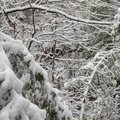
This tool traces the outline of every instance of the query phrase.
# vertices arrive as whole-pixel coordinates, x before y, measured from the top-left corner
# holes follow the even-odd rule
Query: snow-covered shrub
[[[6,60],[10,62],[6,63],[7,64],[13,69],[12,73],[17,76],[15,77],[14,77],[12,81],[16,83],[11,83],[9,79],[7,86],[5,83],[4,87],[5,86],[8,92],[12,90],[12,86],[13,84],[13,88],[18,92],[22,91],[21,92],[24,97],[23,99],[27,98],[28,99],[32,102],[38,106],[33,105],[29,106],[30,108],[28,109],[32,111],[28,112],[31,115],[33,112],[35,116],[38,112],[34,113],[37,106],[42,109],[45,109],[46,111],[46,120],[71,120],[72,118],[72,114],[67,105],[63,102],[61,97],[59,97],[59,91],[51,86],[49,82],[46,80],[48,80],[48,76],[46,71],[41,67],[40,67],[38,63],[36,63],[33,57],[28,51],[21,41],[17,40],[13,40],[12,38],[8,36],[3,33],[0,33],[1,40],[2,42],[1,43],[6,54],[4,53],[6,58],[5,62],[6,62]],[[44,114],[40,114],[42,119],[43,118],[45,117]],[[3,106],[4,108],[5,104],[3,104]],[[24,102],[23,100],[23,104],[24,106]],[[32,109],[32,108],[36,108],[35,109]],[[35,117],[34,119],[31,120],[35,120]],[[9,86],[10,84],[10,87],[7,87]],[[22,88],[23,85],[23,90]],[[7,94],[6,97],[8,96]],[[7,57],[6,55],[7,53]]]

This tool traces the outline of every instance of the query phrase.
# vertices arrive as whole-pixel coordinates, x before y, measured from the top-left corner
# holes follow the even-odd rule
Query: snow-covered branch
[[[86,103],[87,101],[87,97],[89,93],[89,91],[91,88],[89,85],[92,85],[92,81],[94,83],[97,79],[99,82],[99,87],[102,91],[104,95],[100,95],[102,96],[106,96],[105,97],[109,94],[112,94],[110,93],[109,93],[111,88],[104,87],[108,85],[108,82],[109,81],[111,81],[110,85],[111,83],[114,87],[115,86],[115,82],[112,78],[112,82],[110,79],[114,76],[112,72],[111,73],[111,68],[114,64],[115,60],[116,62],[116,58],[117,57],[113,56],[117,54],[119,50],[118,49],[114,49],[108,52],[104,52],[104,51],[99,53],[94,57],[93,61],[92,61],[87,65],[82,67],[81,70],[85,71],[83,73],[86,71],[85,75],[88,77],[88,80],[86,80],[86,78],[82,81],[87,81],[87,82],[88,84],[83,94],[84,96],[82,100],[82,104],[80,105],[82,105],[81,109],[80,120],[82,120],[84,115]],[[106,79],[106,83],[103,82],[105,81],[101,80],[104,79],[105,77]],[[109,98],[110,99],[112,99],[112,95],[110,95]],[[107,103],[107,100],[103,100],[106,101]],[[114,94],[114,93],[115,92],[111,93]],[[90,73],[90,77],[89,75]],[[102,75],[102,79],[101,78]],[[107,78],[108,80],[107,82]],[[114,109],[113,110],[114,112]]]
[[[67,18],[74,21],[86,24],[90,24],[103,25],[112,25],[113,23],[112,22],[98,21],[84,19],[80,18],[70,15],[63,11],[57,9],[41,6],[43,5],[38,6],[40,5],[31,4],[31,6],[29,5],[25,5],[27,6],[13,8],[4,10],[5,13],[11,13],[19,11],[23,11],[31,9],[37,9],[45,11],[52,13],[56,13],[66,17]],[[4,13],[2,12],[4,11],[0,11],[0,14]]]
[[[92,119],[96,117],[96,118],[100,119],[101,115],[106,116],[107,120],[109,118],[104,111],[105,111],[106,108],[109,107],[107,103],[112,104],[109,106],[113,106],[110,114],[114,111],[115,111],[115,106],[114,108],[115,103],[110,102],[111,99],[111,102],[115,93],[114,92],[116,84],[116,80],[112,79],[114,78],[114,74],[111,69],[114,65],[117,59],[116,55],[117,56],[120,50],[118,49],[112,49],[112,50],[108,52],[104,51],[97,53],[93,60],[86,65],[80,68],[80,76],[72,81],[65,83],[65,88],[68,89],[73,88],[70,86],[76,86],[77,88],[77,84],[79,86],[81,90],[79,90],[80,93],[77,92],[77,94],[81,94],[81,93],[83,94],[79,96],[78,99],[81,99],[80,105],[81,104],[80,120],[82,120],[86,118],[88,118],[87,113],[89,114],[89,113],[93,114],[93,117],[92,115],[90,116]],[[95,110],[97,105],[97,108],[99,103],[101,107],[101,112],[98,114],[97,112],[96,115],[92,110],[94,105],[95,108],[93,109]],[[109,101],[107,98],[109,95]],[[83,91],[84,88],[84,93]],[[93,103],[91,102],[94,101]],[[115,117],[118,115],[114,116]],[[82,90],[81,88],[82,86]],[[104,107],[103,105],[104,103]],[[94,115],[95,114],[95,116]]]

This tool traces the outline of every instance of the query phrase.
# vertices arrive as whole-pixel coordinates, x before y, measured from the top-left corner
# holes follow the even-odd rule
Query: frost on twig
[[[3,42],[2,43],[3,48],[5,51],[10,62],[10,65],[13,70],[15,74],[18,78],[21,84],[22,82],[23,84],[23,88],[22,93],[24,97],[29,99],[35,104],[42,109],[45,109],[47,112],[47,116],[46,120],[71,120],[72,118],[72,114],[68,107],[65,103],[62,102],[62,98],[60,97],[59,96],[59,91],[51,86],[50,83],[47,82],[48,78],[47,72],[41,67],[40,67],[38,63],[36,63],[32,55],[30,54],[21,41],[17,40],[16,41],[14,40],[10,37],[2,33],[0,33],[1,38]],[[16,88],[18,87],[15,84]],[[16,84],[19,85],[19,84],[20,83]]]

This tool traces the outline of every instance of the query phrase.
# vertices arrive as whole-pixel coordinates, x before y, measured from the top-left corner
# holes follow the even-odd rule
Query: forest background
[[[12,100],[11,96],[13,93],[12,89],[16,90],[18,95],[21,93],[25,100],[28,99],[33,103],[43,110],[44,116],[38,115],[38,118],[31,119],[32,112],[27,112],[24,110],[26,116],[31,120],[43,119],[52,120],[67,120],[71,119],[84,120],[120,120],[120,61],[120,4],[120,0],[0,0],[0,22],[1,48],[5,55],[6,55],[12,66],[11,68],[19,80],[23,82],[24,86],[22,90],[12,87],[4,87],[3,82],[0,82],[1,90],[6,89],[1,95],[0,107],[1,105],[0,120],[4,120],[2,115],[6,105],[10,104]],[[27,118],[23,118],[23,113],[16,112],[16,116],[12,116],[9,112],[10,117],[7,120],[20,120],[22,119],[27,120]],[[2,78],[0,77],[0,81],[7,81]],[[5,98],[1,97],[5,94]],[[18,98],[14,94],[13,97]],[[3,98],[5,102],[1,102]],[[32,106],[30,110],[34,110]],[[6,57],[2,60],[5,61]],[[11,86],[10,82],[8,86]]]

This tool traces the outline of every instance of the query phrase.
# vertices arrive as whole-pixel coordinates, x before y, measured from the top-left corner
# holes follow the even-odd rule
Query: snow
[[[44,76],[45,80],[49,79],[48,78],[47,72],[40,66],[38,65],[40,64],[36,63],[33,57],[28,51],[21,41],[19,40],[15,40],[10,37],[9,36],[2,33],[0,33],[1,36],[2,34],[1,40],[5,40],[7,42],[3,42],[2,44],[5,50],[6,49],[10,51],[10,53],[19,54],[17,53],[22,53],[24,56],[24,61],[26,62],[30,61],[30,67],[33,74],[37,73],[35,72],[40,73]]]
[[[17,79],[17,78],[12,70],[11,70],[9,61],[2,47],[1,42],[0,45],[0,56],[2,56],[0,60],[0,73],[1,77],[0,75],[0,80],[3,80],[3,82],[2,82],[0,90],[2,91],[1,94],[1,95],[5,93],[3,92],[6,92],[6,90],[13,88],[17,91],[20,92],[23,86],[21,81]]]
[[[46,92],[45,96],[47,96],[47,101],[54,105],[52,109],[56,109],[57,114],[58,112],[59,118],[63,117],[72,119],[72,114],[68,107],[64,102],[63,104],[61,97],[59,97],[60,90],[59,92],[59,90],[52,87],[50,83],[48,83],[48,75],[46,71],[36,62],[35,61],[33,57],[28,51],[21,41],[17,40],[14,40],[10,37],[9,36],[2,33],[0,33],[1,37],[0,48],[0,56],[4,56],[0,59],[0,80],[3,81],[0,87],[0,104],[3,105],[7,104],[6,105],[1,111],[0,114],[0,120],[4,120],[2,119],[6,118],[6,120],[15,120],[16,117],[21,117],[22,120],[30,120],[28,119],[35,120],[44,120],[46,117],[46,110],[42,110],[32,103],[27,99],[22,96],[22,89],[25,84],[30,82],[30,74],[29,72],[25,70],[26,72],[25,74],[24,72],[19,80],[16,75],[11,68],[12,68],[12,66],[9,61],[8,58],[8,56],[12,54],[17,55],[20,57],[22,56],[23,58],[23,62],[29,63],[28,67],[27,65],[29,71],[31,71],[33,76],[34,76],[38,74],[44,75],[43,76],[44,79],[42,84],[36,82],[35,87],[37,88],[34,93],[31,94],[37,95],[37,99],[41,97],[42,94],[40,90],[39,89],[42,85],[42,89]],[[3,100],[2,97],[3,95],[8,93],[9,90],[10,92],[10,96],[8,96],[8,101]],[[9,117],[4,117],[5,113],[8,114]],[[59,108],[60,107],[63,111],[60,111]],[[9,53],[6,55],[5,51]],[[20,65],[22,64],[21,62]]]
[[[5,107],[4,106],[4,110],[3,108],[0,113],[1,113],[0,116],[0,120],[15,120],[16,117],[20,116],[22,120],[29,120],[31,117],[31,120],[44,120],[46,117],[46,111],[44,110],[39,109],[37,106],[31,103],[30,102],[30,101],[26,99],[19,95],[13,90],[12,92],[12,96],[13,98],[11,102]]]
[[[37,106],[31,103],[29,107],[28,115],[31,119],[32,120],[44,120],[46,117],[46,111],[44,110],[39,109]],[[34,113],[34,117],[33,115]]]
[[[47,82],[46,81],[48,80],[48,76],[45,70],[43,70],[40,66],[39,68],[39,64],[35,63],[35,61],[32,55],[28,53],[28,52],[24,47],[21,49],[22,44],[19,44],[21,42],[19,41],[15,44],[16,43],[11,40],[9,42],[9,38],[10,37],[5,37],[1,38],[2,43],[1,43],[4,49],[3,51],[6,49],[6,53],[7,51],[7,50],[14,54],[22,54],[24,57],[24,62],[30,63],[30,69],[28,68],[24,73],[21,78],[20,77],[20,81],[12,74],[12,76],[6,73],[7,69],[10,73],[11,64],[10,66],[9,60],[6,59],[8,58],[3,57],[3,64],[1,61],[0,72],[0,79],[3,83],[0,85],[1,89],[5,89],[3,91],[7,92],[6,88],[8,88],[10,91],[12,85],[12,89],[16,89],[14,90],[19,94],[22,88],[22,84],[25,85],[26,83],[30,83],[31,75],[30,77],[31,70],[33,74],[33,78],[38,73],[42,74],[45,79],[45,81],[44,86],[37,82],[35,81],[36,82],[34,87],[32,88],[35,88],[34,94],[39,98],[43,95],[40,93],[43,87],[44,87],[44,93],[47,97],[48,94],[48,99],[46,98],[47,100],[53,100],[54,103],[54,101],[51,96],[51,92],[52,92],[56,93],[56,97],[55,100],[57,101],[56,105],[57,103],[56,109],[58,109],[60,104],[61,108],[64,108],[64,115],[70,116],[66,112],[68,108],[61,105],[61,100],[58,96],[59,92],[55,89]],[[104,79],[101,73],[103,73],[106,71],[100,71],[100,65],[103,65],[103,62],[101,62],[97,69],[96,65],[101,57],[99,57],[92,65],[92,63],[91,59],[86,60],[86,62],[91,61],[85,66],[83,68],[86,72],[90,73],[90,75],[86,76],[86,78],[84,77],[85,75],[81,76],[82,80],[83,88],[85,82],[85,85],[85,90],[84,88],[80,96],[85,97],[90,95],[86,93],[90,93],[87,91],[91,91],[92,87],[91,85],[93,84],[93,86],[95,84],[95,89],[98,89],[96,84],[94,81],[96,82],[97,78],[99,81],[99,78],[95,77],[97,76],[96,74],[92,83],[90,84],[86,82],[91,77],[92,77],[93,79],[93,75],[91,76],[91,72],[92,73],[94,73],[96,72],[93,72],[92,69],[98,72],[99,72],[98,75],[101,74],[100,78],[100,83],[103,79],[105,82],[101,83],[102,84],[108,82],[105,78],[105,80]],[[80,22],[82,22],[82,25],[80,25],[81,27],[85,23],[87,25],[86,23],[91,24],[107,25],[110,25],[108,29],[109,29],[108,32],[110,32],[110,31],[112,23],[110,22],[106,22],[96,21],[86,20],[79,18],[73,16],[76,14],[72,14],[66,10],[65,13],[59,9],[59,10],[54,9],[52,8],[57,8],[57,6],[52,7],[54,6],[48,8],[49,5],[47,3],[46,5],[42,4],[39,6],[33,4],[33,9],[38,7],[39,10],[43,10],[49,12],[56,13],[62,15],[69,19],[65,21],[71,22],[73,25],[74,27],[74,22],[72,23],[71,20],[76,21],[75,23]],[[89,48],[89,44],[86,44],[86,41],[91,33],[85,35],[85,34],[86,33],[82,34],[85,38],[81,38],[83,37],[79,35],[80,36],[80,40],[78,36],[79,41],[81,42],[83,41],[85,46],[87,45]],[[16,10],[30,9],[30,5],[29,4],[27,9],[27,6],[10,9],[9,9],[5,11],[10,12],[10,10],[14,10],[11,12],[14,12]],[[120,22],[115,22],[114,26],[115,28],[118,27],[119,23]],[[117,16],[119,16],[120,12],[119,8],[118,11],[117,15],[115,16],[115,20],[117,20]],[[65,83],[63,87],[68,88],[69,83]],[[57,29],[55,34],[62,34],[61,32],[57,31],[60,29],[55,28]],[[68,37],[69,41],[71,36],[66,36],[68,35],[65,33],[67,32],[63,33],[66,37]],[[99,29],[99,27],[100,27],[100,32],[102,32],[102,27],[98,26],[94,26]],[[60,78],[58,77],[62,75],[62,71],[61,74],[55,76],[55,78]],[[46,48],[49,44],[44,45],[43,43],[43,48]],[[21,84],[21,88],[18,87],[19,83],[17,83],[21,81],[23,81],[19,84]],[[104,64],[109,64],[110,62],[105,58],[106,59],[106,63]],[[61,41],[60,37],[57,37],[58,41]],[[99,30],[96,30],[95,36],[97,34]],[[93,4],[94,7],[97,7],[97,4]],[[1,56],[3,56],[5,52],[0,52],[2,53]],[[113,85],[116,85],[116,82],[113,81]],[[11,47],[10,49],[11,43],[12,43],[13,43],[12,49]],[[59,24],[58,23],[58,28],[61,27],[63,25],[59,26]],[[43,38],[41,36],[40,39],[39,38],[36,40],[39,40]],[[115,7],[113,11],[118,7],[119,6]],[[15,79],[15,81],[10,79],[13,78]],[[27,119],[27,116],[25,116],[24,119]],[[26,74],[25,72],[29,72],[29,74]],[[76,0],[79,1],[85,1],[83,0]],[[105,26],[106,28],[104,28],[107,31],[107,27]],[[61,17],[63,16],[59,16],[61,21]],[[61,28],[61,30],[66,30],[62,28]],[[17,43],[20,45],[20,46],[17,46]],[[83,94],[83,91],[85,91],[85,94]],[[92,33],[94,39],[94,32],[93,34]],[[23,65],[22,62],[21,60],[21,65]],[[79,31],[81,35],[81,30]],[[97,50],[96,52],[100,51],[96,49]],[[72,1],[73,3],[76,1]],[[93,39],[89,39],[91,40],[93,41]],[[89,71],[89,67],[90,69],[91,71]],[[89,89],[89,85],[90,86],[90,90]],[[48,39],[44,41],[46,41],[49,39],[47,38]],[[77,90],[81,90],[81,87],[80,89]],[[81,2],[80,5],[82,5]],[[89,7],[89,6],[90,5],[86,6]],[[59,5],[58,9],[60,7]],[[77,10],[79,8],[78,6]],[[87,14],[89,14],[88,11]],[[113,16],[110,17],[113,18]],[[87,33],[89,31],[88,29]],[[43,34],[45,34],[44,31]],[[77,38],[77,37],[75,38],[76,40]],[[85,39],[87,39],[86,40],[82,40]],[[85,51],[86,53],[88,52],[86,51]],[[6,64],[5,65],[5,66],[2,65]],[[17,71],[16,69],[15,73]],[[23,72],[22,70],[21,74]],[[100,86],[98,86],[98,87],[102,87]],[[29,113],[32,114],[32,112]],[[62,115],[62,114],[63,113],[59,114]],[[85,112],[84,116],[86,114]],[[45,6],[47,7],[42,7]],[[109,7],[111,6],[106,6]],[[99,17],[100,13],[98,16]],[[107,20],[106,18],[105,21]],[[72,30],[72,25],[71,28]],[[35,33],[38,34],[40,33]],[[8,39],[8,40],[4,40],[7,39]],[[75,75],[76,78],[76,73]],[[86,87],[87,86],[88,84],[88,87]],[[0,94],[3,95],[5,94]],[[11,101],[10,99],[9,102]],[[74,39],[74,35],[73,38]],[[76,68],[75,71],[76,72]]]
[[[9,120],[9,114],[7,110],[3,112],[1,113],[0,114],[0,120]]]
[[[1,84],[1,89],[3,93],[7,90],[13,88],[18,92],[21,92],[23,85],[23,83],[17,78],[12,70],[8,67],[7,66],[4,72],[4,76],[5,75],[4,77],[5,81]],[[3,76],[2,75],[2,77],[3,77]]]
[[[6,63],[9,67],[10,65],[9,61],[2,47],[1,42],[0,43],[0,56],[3,56],[0,58],[1,60],[0,65],[0,69],[4,69],[3,67]]]
[[[120,8],[118,8],[117,12],[118,10],[118,14],[120,14]]]
[[[20,117],[26,116],[24,115],[27,111],[28,109],[29,111],[30,101],[17,94],[17,93],[13,91],[13,98],[11,102],[12,107],[9,112],[10,116],[11,117],[9,118],[14,120],[15,117],[21,115],[23,115]]]
[[[24,73],[20,79],[23,83],[25,86],[25,84],[30,82],[30,74],[28,73],[27,72],[24,76]]]
[[[48,75],[46,70],[45,70],[40,66],[39,65],[39,64],[33,61],[31,61],[30,64],[30,69],[35,76],[35,73],[39,73],[44,76],[45,81],[49,80],[48,79]]]
[[[64,84],[64,88],[67,89],[68,89],[69,85],[69,82],[65,82]]]
[[[39,6],[40,5],[31,4],[31,5],[30,7],[29,5],[27,6],[28,5],[21,7],[12,8],[10,9],[6,9],[5,12],[7,13],[15,11],[24,11],[26,9],[31,9],[31,7],[32,5],[32,8],[34,8],[47,11],[48,12],[52,12],[62,15],[71,20],[78,22],[80,22],[88,24],[92,24],[105,25],[113,25],[111,24],[113,23],[109,22],[104,21],[106,22],[96,21],[86,20],[84,19],[75,17],[68,14],[60,10],[51,8],[45,7],[41,5]],[[0,11],[0,15],[2,12],[3,11]]]
[[[47,91],[48,95],[48,100],[52,100],[52,97],[50,93],[54,92],[56,95],[60,93],[61,92],[57,89],[52,87],[50,83],[48,82],[46,82],[44,86]]]
[[[70,118],[70,120],[73,119],[72,116],[72,115],[71,111],[70,111],[68,106],[67,106],[65,102],[62,102],[62,98],[58,96],[56,96],[60,93],[62,93],[57,89],[53,88],[50,83],[47,82],[44,87],[45,87],[46,91],[47,89],[48,96],[48,100],[51,101],[52,99],[52,97],[50,93],[52,93],[52,92],[56,94],[55,98],[53,98],[57,101],[56,102],[55,110],[58,111],[58,115],[61,119],[61,116],[66,118],[66,119]],[[60,107],[63,111],[63,112],[62,114],[59,110]]]
[[[114,18],[113,30],[112,30],[111,34],[114,35],[119,32],[120,19],[120,8],[118,8],[117,13]]]
[[[14,39],[7,35],[2,32],[0,32],[0,41],[4,41],[9,42],[14,40]]]
[[[3,43],[5,42],[2,43],[4,48],[5,49],[9,49],[11,53],[15,53],[16,55],[19,51],[23,51],[25,49],[22,42],[19,40],[14,40],[16,41],[7,42]]]
[[[24,58],[25,63],[26,62],[34,60],[33,56],[30,54],[26,55]]]
[[[46,111],[44,110],[39,109],[39,108],[21,95],[22,90],[23,86],[28,80],[30,77],[30,75],[28,74],[23,75],[21,78],[21,80],[19,80],[11,68],[11,65],[5,52],[5,50],[9,51],[11,53],[18,54],[23,52],[21,51],[23,51],[26,57],[25,56],[25,61],[33,60],[33,56],[28,53],[28,52],[21,41],[17,40],[15,41],[10,37],[0,32],[0,56],[2,56],[0,59],[0,81],[2,82],[0,85],[0,105],[3,106],[5,106],[1,109],[0,114],[0,120],[14,120],[19,117],[21,117],[21,120],[29,120],[31,117],[31,120],[44,120],[46,117]]]
[[[49,42],[45,42],[42,46],[44,50],[47,49],[49,49],[53,47],[53,44]]]
[[[64,109],[63,114],[64,115],[71,118],[72,116],[72,114],[69,110],[68,112],[69,109],[67,105],[64,105]]]

